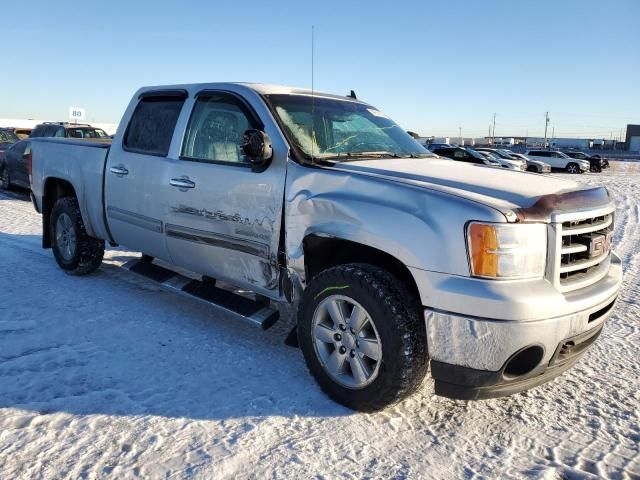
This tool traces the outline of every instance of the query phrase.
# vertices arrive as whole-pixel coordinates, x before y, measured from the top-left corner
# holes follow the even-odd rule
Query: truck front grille
[[[568,291],[586,287],[596,282],[606,275],[610,261],[614,216],[611,212],[597,216],[566,221],[558,224],[556,230],[559,237],[559,261],[556,265],[556,279],[561,291]]]

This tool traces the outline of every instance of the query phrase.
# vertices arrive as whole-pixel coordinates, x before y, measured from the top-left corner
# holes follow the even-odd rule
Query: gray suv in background
[[[97,141],[109,141],[110,137],[105,131],[99,128],[95,128],[88,124],[80,124],[61,122],[46,122],[36,126],[30,134],[30,138],[43,137],[48,137],[69,138],[90,140]]]

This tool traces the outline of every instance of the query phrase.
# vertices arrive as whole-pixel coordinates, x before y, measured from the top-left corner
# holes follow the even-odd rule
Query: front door
[[[168,185],[167,179],[170,175],[171,158],[168,157],[172,138],[187,93],[183,91],[161,91],[145,93],[136,106],[124,135],[118,137],[123,141],[112,144],[105,173],[106,209],[109,227],[114,240],[118,243],[134,250],[159,258],[170,261],[163,229],[163,220],[165,207],[163,195]]]
[[[243,132],[248,129],[265,129],[258,116],[243,98],[231,92],[207,91],[198,95],[186,127],[178,161],[172,163],[170,186],[166,194],[167,208],[165,222],[167,243],[173,263],[190,270],[232,283],[274,298],[278,295],[278,279],[277,256],[280,235],[287,149],[276,141],[277,131],[268,132],[274,141],[274,156],[269,166],[261,171],[255,171],[245,157],[241,148]]]

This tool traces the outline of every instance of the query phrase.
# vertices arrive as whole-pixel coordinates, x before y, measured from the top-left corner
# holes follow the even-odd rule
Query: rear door
[[[109,227],[115,241],[130,248],[152,256],[170,261],[168,250],[164,235],[163,220],[167,200],[166,195],[170,176],[171,160],[168,156],[174,130],[187,96],[187,92],[183,90],[159,90],[145,93],[141,95],[124,133],[118,137],[121,141],[113,143],[109,152],[107,168],[105,174],[106,210]]]
[[[269,166],[258,171],[252,168],[241,149],[243,132],[249,129],[265,130],[259,116],[244,98],[234,92],[211,90],[198,93],[184,130],[184,136],[180,145],[176,145],[179,161],[172,163],[168,189],[165,198],[167,205],[165,224],[168,247],[174,263],[189,270],[226,281],[272,297],[278,296],[278,276],[277,261],[286,169],[287,148],[278,143],[277,132],[267,130],[274,143],[274,157]]]
[[[6,151],[6,164],[11,181],[12,184],[16,184],[27,189],[29,187],[29,183],[27,165],[27,159],[26,155],[30,154],[30,141],[19,141]]]

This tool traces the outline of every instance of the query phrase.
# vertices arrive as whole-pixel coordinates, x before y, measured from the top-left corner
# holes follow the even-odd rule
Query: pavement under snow
[[[288,319],[265,332],[232,319],[199,302],[168,291],[119,267],[136,254],[119,249],[108,250],[103,267],[94,275],[78,278],[65,275],[56,265],[50,250],[40,249],[40,220],[24,193],[0,193],[0,479],[63,478],[478,478],[485,477],[582,478],[587,477],[640,478],[640,351],[640,163],[614,163],[605,173],[576,176],[580,182],[607,185],[617,202],[615,248],[624,261],[625,279],[619,302],[601,337],[576,367],[549,384],[506,398],[477,402],[454,401],[434,396],[429,376],[419,393],[401,404],[377,414],[357,414],[327,399],[307,372],[300,351],[283,345]]]

